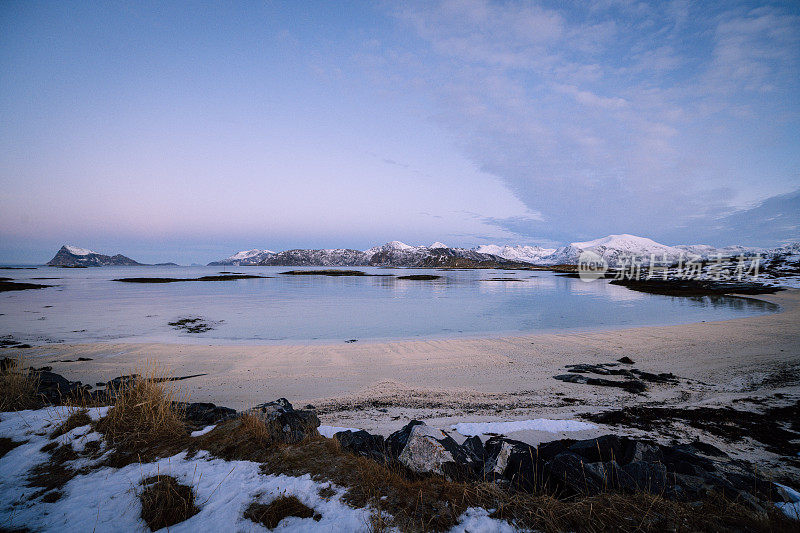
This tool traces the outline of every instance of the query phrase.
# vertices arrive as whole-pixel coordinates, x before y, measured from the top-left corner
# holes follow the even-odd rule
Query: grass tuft
[[[98,422],[97,430],[103,433],[107,441],[119,449],[135,449],[159,444],[172,439],[180,439],[187,436],[187,431],[183,421],[179,402],[185,401],[184,395],[179,388],[172,386],[164,371],[151,362],[147,362],[144,369],[137,371],[139,378],[130,382],[125,382],[112,391],[115,397],[114,406],[109,410],[107,415]]]
[[[257,502],[252,502],[244,513],[244,517],[254,522],[259,523],[270,529],[277,527],[280,522],[285,518],[292,516],[302,518],[318,517],[313,509],[305,505],[295,496],[280,496],[268,504],[264,504]]]
[[[35,409],[41,407],[41,399],[37,393],[38,383],[38,378],[35,373],[25,370],[23,363],[20,358],[4,358],[0,367],[0,412],[16,411],[28,409]]]
[[[51,439],[54,439],[59,436],[63,435],[76,428],[91,424],[92,420],[86,410],[81,409],[70,414],[68,418],[55,429],[51,435]]]
[[[175,478],[165,475],[158,475],[147,478],[141,482],[145,489],[139,495],[142,507],[141,516],[151,530],[155,531],[184,521],[198,513],[199,510],[195,503],[195,495],[190,486],[180,484]]]

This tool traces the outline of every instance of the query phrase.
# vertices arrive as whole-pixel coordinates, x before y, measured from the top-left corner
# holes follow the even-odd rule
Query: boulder
[[[84,391],[81,382],[71,382],[62,376],[58,374],[48,371],[36,371],[32,373],[38,378],[37,387],[37,393],[47,402],[53,404],[59,404],[65,399],[70,396],[78,396]]]
[[[388,451],[391,458],[397,461],[413,473],[422,475],[437,474],[452,480],[461,480],[473,477],[478,469],[479,461],[473,455],[440,429],[433,428],[420,421],[414,420],[387,438],[386,442]]]
[[[502,437],[491,437],[484,446],[486,451],[482,471],[482,479],[486,481],[492,481],[511,485],[519,489],[529,491],[533,490],[537,482],[536,470],[538,453],[536,448],[519,441]]]
[[[187,422],[197,426],[206,426],[234,418],[236,415],[236,410],[211,403],[206,403],[198,402],[196,403],[178,403],[178,407],[182,408],[184,418]]]
[[[347,431],[336,432],[333,437],[340,445],[344,449],[354,454],[372,459],[378,462],[385,462],[387,458],[385,438],[379,435],[372,435],[363,430],[357,431]]]
[[[320,422],[315,412],[310,410],[295,410],[286,398],[281,398],[275,401],[258,405],[244,412],[253,415],[265,423],[275,441],[286,443],[297,443],[308,437],[318,435],[317,428]]]

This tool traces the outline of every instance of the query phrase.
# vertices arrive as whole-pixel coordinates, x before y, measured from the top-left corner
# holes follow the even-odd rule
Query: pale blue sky
[[[390,240],[470,246],[485,243],[557,244],[615,233],[636,233],[670,244],[691,243],[771,245],[800,237],[800,199],[789,195],[800,188],[800,3],[658,2],[486,2],[474,0],[424,3],[330,2],[147,3],[2,2],[0,10],[0,262],[44,262],[65,242],[105,252],[120,252],[142,261],[206,262],[245,248],[340,247],[363,248]]]

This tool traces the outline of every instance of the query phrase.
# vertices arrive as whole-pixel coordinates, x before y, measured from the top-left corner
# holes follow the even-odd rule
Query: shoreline
[[[387,435],[416,418],[441,429],[457,423],[528,420],[541,418],[583,420],[589,415],[632,407],[705,408],[733,408],[753,411],[800,400],[800,289],[757,297],[780,306],[779,312],[731,320],[577,333],[537,333],[513,337],[316,345],[189,345],[124,343],[65,345],[0,350],[0,356],[20,355],[29,366],[48,366],[68,379],[94,385],[156,362],[176,377],[205,374],[176,382],[193,402],[210,402],[239,410],[284,397],[297,406],[314,405],[324,425],[356,428]],[[591,438],[608,432],[667,441],[677,439],[708,441],[738,458],[755,462],[765,469],[800,476],[800,460],[778,456],[754,442],[726,441],[682,423],[672,423],[648,432],[634,427],[599,424],[594,429],[568,432],[520,431],[510,437],[532,444],[563,438]],[[620,366],[654,374],[671,373],[677,378],[673,383],[647,383],[647,391],[638,395],[620,388],[559,381],[552,377],[569,373],[565,365],[611,363],[628,356],[636,364]],[[58,362],[87,357],[90,361]]]
[[[6,355],[19,354],[36,366],[47,365],[69,378],[92,384],[110,379],[152,360],[178,376],[204,373],[208,375],[186,381],[196,401],[212,401],[238,408],[264,397],[285,396],[301,403],[350,394],[389,379],[415,387],[459,387],[492,394],[512,393],[530,389],[530,379],[563,369],[563,364],[605,362],[629,355],[643,370],[692,374],[685,377],[710,379],[723,365],[748,366],[748,358],[760,358],[757,365],[800,358],[800,290],[793,289],[757,298],[781,306],[777,312],[722,321],[577,332],[535,333],[514,336],[412,340],[326,344],[283,344],[249,345],[142,343],[113,343],[64,344],[1,350]],[[247,387],[246,392],[225,392],[228,385]],[[58,360],[86,357],[93,361],[62,363]],[[711,366],[692,368],[698,357]],[[560,386],[548,377],[543,382],[549,386]]]

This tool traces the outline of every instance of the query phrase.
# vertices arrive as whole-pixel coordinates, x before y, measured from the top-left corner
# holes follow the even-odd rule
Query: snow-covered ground
[[[66,406],[0,414],[0,436],[23,443],[0,457],[0,529],[26,528],[37,531],[148,531],[141,517],[140,495],[143,480],[157,474],[173,476],[178,482],[192,487],[199,512],[187,520],[170,527],[173,532],[226,531],[248,532],[267,531],[264,527],[243,517],[244,510],[254,501],[267,503],[280,496],[295,496],[321,516],[320,520],[286,517],[273,531],[291,532],[318,531],[370,531],[370,517],[375,511],[370,508],[354,509],[341,500],[346,489],[327,482],[312,480],[310,476],[269,475],[261,473],[259,464],[247,461],[225,461],[201,452],[190,458],[184,452],[149,463],[135,463],[122,468],[98,467],[103,455],[95,459],[81,458],[66,464],[76,469],[87,467],[86,473],[77,475],[64,485],[61,498],[51,503],[44,502],[36,494],[40,488],[26,486],[31,469],[51,459],[41,448],[53,442],[49,436],[72,413]],[[515,530],[506,522],[490,518],[488,510],[470,508],[460,518],[453,532],[509,532]],[[101,453],[106,449],[99,434],[86,424],[57,437],[57,443],[70,446],[77,452],[82,451],[88,442],[101,440]],[[90,418],[97,420],[106,414],[108,408],[89,409]]]
[[[531,420],[526,420],[503,422],[494,422],[460,423],[452,425],[451,429],[465,436],[486,435],[492,434],[505,435],[512,433],[523,431],[542,431],[550,433],[556,433],[576,431],[582,431],[594,429],[598,426],[591,423],[573,420],[535,419]]]

